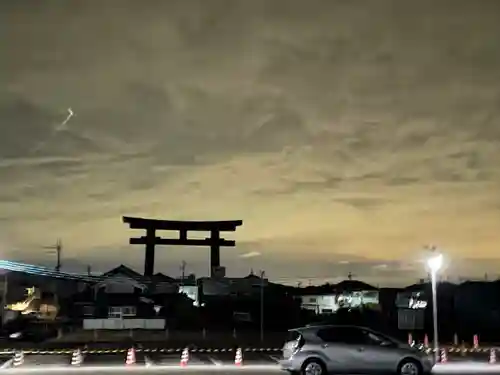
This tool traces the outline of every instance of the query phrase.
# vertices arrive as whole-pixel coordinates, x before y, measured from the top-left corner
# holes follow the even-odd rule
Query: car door
[[[393,372],[396,368],[401,356],[398,349],[398,346],[388,338],[378,333],[368,330],[363,329],[361,330],[363,337],[361,340],[365,343],[362,345],[364,354],[361,363],[363,367],[362,371],[366,373],[375,371],[380,372]]]
[[[323,341],[322,348],[322,352],[328,360],[327,365],[329,372],[342,373],[361,373],[365,367],[360,361],[363,355],[362,343],[360,341],[363,337],[360,330],[353,327],[345,327],[336,326],[318,330],[318,336]]]

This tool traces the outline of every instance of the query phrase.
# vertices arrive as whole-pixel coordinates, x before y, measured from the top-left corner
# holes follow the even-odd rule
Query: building
[[[363,282],[354,280],[347,280],[337,284],[328,284],[318,287],[308,287],[304,288],[299,297],[301,301],[301,308],[311,311],[318,315],[335,313],[341,308],[348,308],[352,309],[363,308],[379,308],[379,293],[377,288]]]
[[[213,278],[206,277],[198,279],[198,285],[200,286],[200,290],[203,296],[231,296],[235,297],[240,296],[251,296],[260,293],[261,288],[265,288],[268,286],[269,282],[267,278],[262,278],[250,272],[250,274],[242,278],[231,278],[229,277]]]
[[[102,275],[99,281],[88,285],[86,289],[74,297],[74,308],[71,314],[73,318],[80,318],[88,321],[92,318],[100,319],[147,318],[157,318],[166,302],[165,296],[179,293],[179,288],[176,280],[160,273],[150,278],[143,276],[122,264]]]

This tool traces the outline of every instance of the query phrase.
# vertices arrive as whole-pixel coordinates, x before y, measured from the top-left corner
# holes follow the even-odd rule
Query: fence
[[[165,330],[165,319],[84,319],[83,324],[83,330],[129,330],[133,329],[154,330]]]

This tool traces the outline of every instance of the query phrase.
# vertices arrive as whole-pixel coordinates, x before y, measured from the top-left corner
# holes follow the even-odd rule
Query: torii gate
[[[234,232],[238,226],[243,224],[243,220],[221,221],[178,221],[151,219],[123,216],[123,222],[129,225],[129,229],[144,229],[147,235],[136,238],[130,238],[129,243],[133,245],[141,244],[145,246],[144,276],[152,276],[154,272],[155,250],[155,245],[192,246],[206,246],[210,247],[210,263],[211,277],[215,277],[218,269],[220,268],[220,248],[224,246],[227,247],[235,247],[235,241],[221,238],[220,232]],[[203,239],[191,239],[187,237],[188,231],[203,231],[210,232],[210,237]],[[163,238],[155,235],[157,230],[165,230],[176,231],[180,234],[178,238]]]

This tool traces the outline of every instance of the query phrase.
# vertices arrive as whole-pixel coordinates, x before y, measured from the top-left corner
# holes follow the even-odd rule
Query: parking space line
[[[4,362],[0,368],[1,369],[7,369],[12,367],[14,359],[12,358],[8,360],[5,363]]]
[[[207,356],[207,359],[213,364],[217,366],[221,366],[223,364],[222,361],[219,361],[214,358],[211,356]]]
[[[280,362],[280,359],[278,357],[271,355],[268,356],[273,360],[278,363]]]

